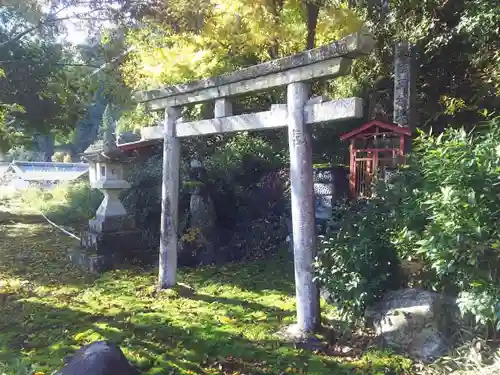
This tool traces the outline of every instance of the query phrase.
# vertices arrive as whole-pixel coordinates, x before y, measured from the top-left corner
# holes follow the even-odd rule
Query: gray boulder
[[[382,341],[383,345],[422,361],[430,362],[447,354],[453,344],[451,339],[458,323],[459,313],[457,306],[454,300],[439,294],[419,289],[401,289],[387,293],[381,301],[367,311],[367,318],[371,320],[378,336]]]
[[[117,374],[124,375],[140,375],[140,372],[131,365],[125,357],[119,347],[105,341],[97,341],[85,346],[81,348],[73,355],[69,359],[66,363],[55,375],[113,375]]]

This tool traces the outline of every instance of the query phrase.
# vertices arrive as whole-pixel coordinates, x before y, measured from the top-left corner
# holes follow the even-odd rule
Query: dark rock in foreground
[[[55,375],[112,375],[116,374],[125,375],[140,375],[140,372],[131,365],[125,357],[119,347],[104,341],[98,341],[85,346],[79,349],[66,363],[62,369],[55,373]]]

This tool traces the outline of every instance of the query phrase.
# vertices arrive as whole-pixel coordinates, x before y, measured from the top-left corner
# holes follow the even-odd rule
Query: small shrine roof
[[[340,136],[340,139],[343,141],[353,138],[367,131],[372,128],[380,128],[396,134],[401,135],[411,136],[412,133],[410,129],[406,127],[403,127],[393,123],[387,123],[375,120],[367,123],[351,131]]]

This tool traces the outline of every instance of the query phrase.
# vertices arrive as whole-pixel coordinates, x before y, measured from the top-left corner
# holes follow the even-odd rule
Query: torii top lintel
[[[152,110],[157,110],[172,106],[179,106],[191,104],[263,90],[286,85],[294,82],[307,81],[322,77],[332,77],[344,75],[349,73],[352,59],[370,53],[374,47],[375,39],[370,33],[358,32],[330,44],[306,51],[290,56],[245,68],[234,72],[207,79],[203,79],[184,84],[172,86],[160,89],[135,93],[133,97],[136,102],[144,102]]]

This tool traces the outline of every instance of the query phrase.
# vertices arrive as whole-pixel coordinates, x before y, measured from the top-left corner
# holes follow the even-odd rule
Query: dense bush
[[[377,197],[363,203],[355,202],[342,212],[341,228],[337,231],[330,231],[321,242],[321,247],[316,264],[318,279],[334,296],[344,311],[359,316],[366,305],[380,296],[384,289],[391,285],[389,281],[395,275],[392,266],[396,252],[400,260],[421,260],[429,272],[423,286],[433,290],[457,296],[462,313],[471,313],[480,327],[496,322],[496,329],[500,328],[500,117],[487,123],[478,125],[473,133],[468,134],[463,130],[449,129],[439,136],[421,134],[415,142],[413,155],[406,167],[400,169],[387,185],[381,183],[377,189]],[[385,255],[391,266],[382,260]]]
[[[479,324],[493,323],[498,317],[500,303],[500,117],[481,125],[472,133],[468,134],[463,130],[449,129],[438,137],[421,134],[415,145],[415,156],[410,165],[410,171],[401,174],[395,181],[395,187],[386,193],[388,203],[397,204],[397,224],[392,235],[394,244],[402,257],[422,258],[432,271],[434,277],[428,281],[429,286],[436,290],[458,295],[461,311],[474,315]]]
[[[283,163],[284,157],[272,147],[271,143],[260,137],[246,133],[238,133],[207,157],[203,164],[206,166],[211,193],[214,199],[218,217],[223,223],[230,226],[239,222],[250,220],[251,212],[251,190],[258,186],[264,175],[280,167]]]
[[[26,205],[42,212],[50,218],[60,223],[67,222],[79,222],[84,221],[94,216],[97,209],[102,201],[103,197],[102,192],[90,188],[88,181],[79,181],[74,183],[62,184],[50,190],[46,190],[34,186],[21,192],[21,198]]]
[[[45,157],[44,153],[35,151],[29,150],[25,147],[21,145],[22,146],[18,146],[11,148],[8,152],[8,160],[27,161],[45,161]]]
[[[161,155],[156,154],[146,160],[134,164],[130,170],[127,179],[132,186],[122,194],[122,202],[129,213],[134,216],[137,226],[143,230],[145,239],[152,245],[158,246],[159,242],[160,219],[161,213],[161,194],[162,172],[162,159]]]
[[[234,189],[236,193],[240,193],[245,188],[257,182],[265,171],[276,169],[283,165],[285,158],[286,157],[273,148],[271,143],[262,138],[245,132],[237,134],[212,154],[207,157],[205,163],[210,179],[214,181],[222,180]]]
[[[342,315],[353,320],[362,316],[365,308],[382,296],[387,289],[399,286],[398,257],[390,242],[390,231],[386,230],[394,225],[392,211],[383,199],[379,198],[368,200],[359,200],[348,203],[344,203],[335,208],[332,223],[325,235],[320,237],[319,248],[315,263],[316,279],[328,293],[330,298],[338,307]],[[339,223],[338,227],[332,224]]]
[[[275,152],[269,143],[263,139],[242,132],[232,137],[219,148],[217,148],[204,157],[203,164],[207,171],[207,186],[202,190],[209,192],[215,204],[216,210],[217,240],[224,246],[231,240],[236,224],[242,224],[245,232],[251,220],[255,206],[252,194],[265,172],[280,166],[282,162],[282,156]],[[134,217],[139,228],[143,230],[145,238],[153,248],[159,244],[161,208],[162,159],[161,149],[157,149],[148,159],[139,161],[133,164],[127,178],[131,185],[122,195],[123,204]],[[181,164],[180,204],[179,211],[180,215],[179,231],[181,236],[187,234],[189,214],[189,199],[193,186],[200,182],[191,181],[188,155],[184,155]],[[273,237],[272,233],[266,233],[266,236]],[[242,237],[235,235],[239,242]]]
[[[33,366],[27,362],[21,359],[15,359],[8,362],[4,362],[0,361],[0,375],[31,375],[44,374],[41,372],[36,372],[35,366]]]

